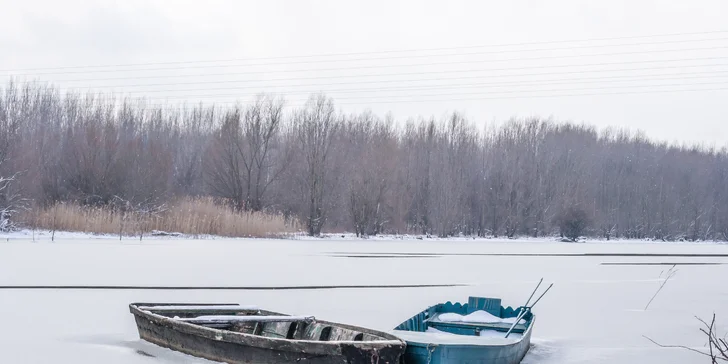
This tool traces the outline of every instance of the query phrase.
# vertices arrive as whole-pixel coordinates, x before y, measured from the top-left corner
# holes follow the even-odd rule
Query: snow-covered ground
[[[728,244],[664,244],[631,242],[571,244],[528,239],[516,241],[489,240],[379,239],[361,240],[342,238],[283,240],[147,238],[143,240],[58,233],[54,243],[47,234],[36,236],[36,243],[28,232],[0,236],[0,286],[232,286],[249,288],[233,290],[45,289],[0,289],[0,363],[68,363],[83,364],[202,363],[206,361],[165,350],[140,341],[127,304],[135,301],[230,302],[258,306],[295,315],[312,315],[324,319],[389,330],[430,304],[452,300],[467,300],[468,295],[501,297],[507,305],[522,305],[540,278],[555,285],[534,310],[537,319],[533,334],[533,347],[523,363],[707,363],[706,359],[685,350],[658,348],[642,335],[662,343],[700,348],[705,344],[696,315],[706,319],[716,312],[719,332],[728,332]],[[669,268],[668,263],[711,263],[699,265],[677,265],[678,271],[645,312],[644,307],[660,285],[659,274]],[[454,284],[459,286],[428,288],[335,288],[341,286],[425,285]],[[305,285],[305,289],[269,289]]]

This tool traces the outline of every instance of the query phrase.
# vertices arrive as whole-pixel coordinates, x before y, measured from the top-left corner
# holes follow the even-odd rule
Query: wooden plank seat
[[[314,322],[309,324],[300,332],[300,336],[294,334],[294,339],[320,341],[362,341],[367,340],[371,341],[378,340],[378,338],[358,331],[340,327],[332,326]]]
[[[330,334],[331,328],[330,326],[324,325],[317,323],[313,323],[306,326],[301,334],[300,340],[324,341],[328,341],[328,338]]]
[[[260,336],[277,338],[292,339],[298,323],[296,322],[266,322],[259,324],[261,328],[259,334]]]

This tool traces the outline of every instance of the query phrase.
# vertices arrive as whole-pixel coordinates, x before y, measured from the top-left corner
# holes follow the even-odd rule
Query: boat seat
[[[304,340],[327,341],[369,341],[374,340],[372,336],[355,330],[334,326],[330,326],[317,323],[312,323],[307,326],[299,336],[297,335],[293,338]]]
[[[321,341],[328,341],[332,330],[331,326],[325,325],[318,323],[314,323],[307,325],[300,339],[304,340]]]
[[[470,296],[468,302],[468,306],[467,313],[469,314],[479,310],[483,310],[495,316],[501,316],[501,299],[497,298],[478,297],[474,297]]]
[[[255,334],[256,327],[256,323],[254,322],[234,322],[231,329],[234,331],[247,334]]]
[[[291,330],[292,322],[265,322],[258,324],[263,326],[260,335],[265,337],[282,338],[288,339],[290,334],[292,336]]]
[[[344,328],[338,327],[332,327],[330,335],[329,340],[334,341],[362,341],[364,336],[361,332]]]
[[[362,336],[362,341],[378,341],[383,340],[381,337],[365,333]]]

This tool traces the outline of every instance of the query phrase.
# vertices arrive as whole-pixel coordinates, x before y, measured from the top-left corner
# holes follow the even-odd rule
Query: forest
[[[451,112],[447,117],[399,120],[369,112],[348,115],[337,108],[334,100],[323,94],[312,95],[303,107],[289,108],[282,97],[262,94],[253,102],[232,107],[208,105],[152,105],[143,100],[98,94],[62,93],[52,85],[8,83],[0,91],[0,210],[4,228],[27,225],[21,212],[64,204],[87,208],[118,208],[120,200],[125,207],[148,211],[183,198],[210,198],[232,210],[276,214],[297,220],[305,234],[351,232],[364,237],[383,233],[489,237],[550,236],[675,240],[728,240],[728,152],[723,148],[654,141],[640,132],[540,119],[513,119],[495,127]]]

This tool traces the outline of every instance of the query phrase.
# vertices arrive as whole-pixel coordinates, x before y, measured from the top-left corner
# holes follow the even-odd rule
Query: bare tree
[[[346,129],[342,132],[348,135],[349,148],[353,151],[351,158],[350,169],[347,173],[349,177],[349,207],[354,230],[357,236],[376,235],[384,230],[391,214],[388,203],[392,177],[395,169],[397,152],[395,132],[391,124],[378,119],[370,113],[366,113],[347,122]]]
[[[315,236],[320,234],[327,217],[326,204],[326,190],[329,185],[330,176],[328,174],[331,145],[340,125],[340,120],[334,109],[333,101],[323,95],[317,95],[311,97],[307,102],[305,108],[297,113],[294,118],[295,130],[303,158],[305,169],[301,182],[305,190],[306,209],[305,216],[309,235]]]
[[[592,223],[580,233],[609,239],[622,238],[670,240],[728,240],[728,149],[650,141],[644,134],[615,129],[597,130],[592,126],[532,118],[479,129],[457,112],[438,120],[426,117],[406,120],[399,127],[391,116],[381,118],[369,112],[347,115],[335,112],[332,99],[314,94],[304,107],[285,115],[282,101],[263,95],[250,104],[224,109],[216,106],[188,105],[151,106],[142,100],[122,99],[94,94],[61,93],[54,86],[9,83],[0,93],[0,176],[16,176],[8,190],[46,207],[59,202],[111,205],[116,195],[135,204],[146,203],[161,204],[180,197],[213,195],[230,200],[237,209],[276,211],[306,221],[309,234],[350,230],[365,235],[383,232],[448,235],[553,236],[566,230],[562,218],[564,207],[579,206]]]
[[[215,133],[214,139],[210,146],[210,159],[208,163],[208,186],[214,194],[231,200],[238,211],[246,208],[245,181],[244,163],[241,156],[242,132],[240,121],[240,110],[236,108],[227,113],[221,127]]]
[[[246,203],[250,210],[257,211],[262,209],[266,192],[271,184],[279,178],[289,159],[284,155],[285,151],[280,144],[279,135],[283,118],[283,101],[269,97],[263,96],[258,98],[252,106],[247,109],[243,121],[243,145],[239,146],[241,157],[243,161],[246,192]]]
[[[285,151],[281,145],[279,135],[283,118],[283,101],[269,97],[262,96],[243,113],[237,108],[226,115],[224,123],[216,134],[209,174],[209,185],[218,195],[234,200],[236,209],[258,211],[264,208],[264,200],[269,186],[279,178],[289,158],[284,157]]]

